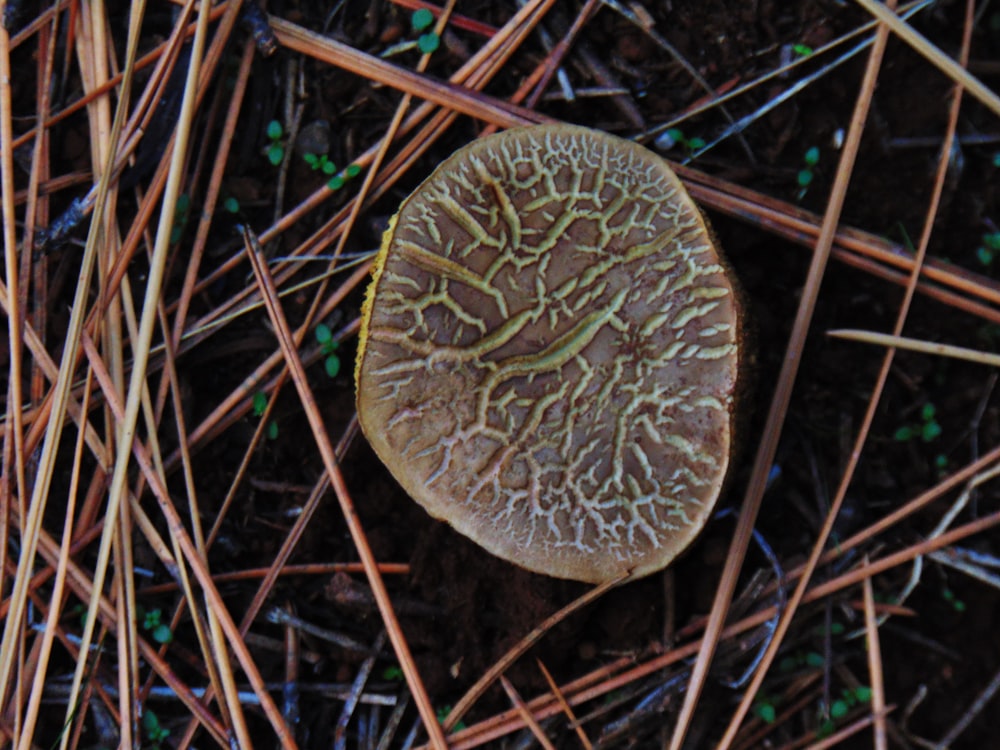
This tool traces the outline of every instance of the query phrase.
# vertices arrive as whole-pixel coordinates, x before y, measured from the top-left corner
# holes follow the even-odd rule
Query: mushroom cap
[[[494,554],[535,572],[593,583],[662,569],[692,541],[705,523],[720,492],[730,459],[741,340],[738,293],[702,216],[665,160],[633,142],[577,126],[544,125],[511,130],[474,141],[445,160],[404,202],[385,233],[364,306],[356,374],[358,416],[365,436],[400,484],[424,508]]]

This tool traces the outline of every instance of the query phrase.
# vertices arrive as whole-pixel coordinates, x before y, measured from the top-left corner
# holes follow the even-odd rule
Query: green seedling
[[[168,625],[162,622],[162,615],[161,610],[157,608],[149,611],[142,615],[142,625],[143,629],[149,632],[154,641],[160,644],[166,644],[172,641],[173,635]]]
[[[1000,168],[1000,152],[995,152],[992,157],[992,163],[994,167]]]
[[[235,197],[229,196],[223,202],[223,207],[225,211],[231,214],[237,214],[240,209],[239,201]]]
[[[797,175],[797,183],[800,189],[796,199],[801,200],[805,195],[814,178],[813,168],[818,164],[820,153],[818,147],[812,146],[804,152],[803,160],[804,166],[799,171]]]
[[[313,171],[319,171],[328,176],[333,175],[336,170],[335,164],[329,160],[327,154],[319,155],[309,153],[303,154],[303,160],[310,166]]]
[[[278,166],[284,158],[284,147],[281,142],[284,132],[280,121],[273,120],[268,123],[266,132],[270,142],[266,152],[269,162],[274,166]]]
[[[267,393],[259,391],[254,394],[252,401],[252,405],[254,416],[259,417],[263,415],[266,410],[268,403]]]
[[[949,603],[950,603],[956,612],[961,613],[966,610],[966,606],[963,600],[958,599],[952,590],[945,588],[942,592],[942,597]]]
[[[821,722],[817,732],[817,738],[829,737],[835,729],[837,721],[845,717],[855,706],[870,702],[871,696],[871,689],[867,686],[862,685],[855,688],[845,688],[839,697],[830,704],[828,712],[821,712]]]
[[[267,435],[268,439],[273,440],[278,439],[279,431],[277,422],[272,420],[267,427]]]
[[[799,43],[792,46],[792,50],[794,54],[800,57],[807,57],[813,54],[813,48],[809,46],[804,44]]]
[[[695,154],[706,146],[705,140],[697,136],[690,138],[685,137],[683,131],[679,128],[670,128],[665,132],[669,139],[669,143],[679,145],[687,151],[689,157],[693,157]]]
[[[335,175],[327,182],[327,187],[331,190],[336,191],[343,187],[347,180],[355,177],[359,175],[361,171],[361,166],[352,163],[345,168],[341,174]]]
[[[430,54],[436,51],[440,45],[440,39],[438,35],[432,31],[426,31],[431,27],[434,22],[434,16],[432,12],[425,8],[415,10],[411,17],[411,23],[412,29],[420,35],[417,40],[417,48],[424,54]]]
[[[151,743],[152,747],[158,749],[170,734],[170,731],[161,725],[156,714],[149,709],[145,707],[141,721],[143,730],[148,741]]]
[[[983,266],[990,266],[1000,249],[1000,231],[985,233],[982,236],[982,244],[976,249],[976,257]]]
[[[320,345],[322,353],[325,355],[324,366],[327,373],[330,378],[335,378],[339,372],[341,367],[341,362],[339,357],[336,353],[339,344],[333,337],[331,329],[326,324],[318,324],[315,330],[315,336],[317,341]]]
[[[786,656],[779,661],[779,669],[783,672],[792,672],[802,668],[815,669],[823,667],[825,660],[822,655],[814,651],[804,652],[799,652]]]
[[[933,404],[929,402],[921,408],[921,422],[903,426],[897,429],[893,436],[895,440],[901,442],[908,442],[919,436],[925,442],[930,443],[942,434],[942,429],[936,418],[936,410]]]
[[[404,674],[402,670],[399,666],[394,665],[385,668],[382,673],[382,679],[388,681],[400,681],[404,679]]]
[[[431,28],[434,22],[434,15],[430,10],[423,8],[415,11],[411,17],[411,30],[418,35],[416,39],[405,40],[394,45],[382,52],[381,57],[389,57],[417,48],[422,54],[430,54],[436,51],[440,46],[440,37]]]
[[[753,704],[752,711],[755,716],[766,724],[772,724],[776,721],[777,715],[775,702],[771,699],[760,694]]]

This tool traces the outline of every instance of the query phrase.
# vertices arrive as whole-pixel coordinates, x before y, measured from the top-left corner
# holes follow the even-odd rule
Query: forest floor
[[[416,0],[274,1],[265,16],[219,2],[201,32],[192,6],[127,3],[10,4],[0,54],[14,73],[0,109],[4,178],[4,344],[3,546],[1,745],[140,746],[411,747],[441,739],[420,720],[436,713],[452,747],[816,747],[981,748],[995,746],[1000,662],[1000,501],[992,475],[1000,466],[1000,402],[995,391],[1000,333],[1000,68],[1000,6],[952,1],[908,4],[902,31],[877,25],[870,2],[459,0],[437,34],[443,8]],[[754,359],[741,443],[719,510],[692,548],[664,572],[606,590],[532,574],[491,556],[424,512],[396,484],[356,428],[353,363],[368,265],[395,208],[444,158],[488,129],[561,119],[637,140],[670,160],[708,217],[744,292]],[[305,368],[300,378],[280,347],[264,284],[248,263],[247,227],[260,240]],[[828,336],[835,329],[888,333],[974,352],[920,351]],[[323,422],[345,482],[332,488],[310,420]],[[121,98],[119,71],[131,82],[125,122],[112,127]],[[221,703],[199,692],[214,686],[227,695]],[[128,60],[132,23],[139,63]],[[200,58],[200,84],[185,80]]]

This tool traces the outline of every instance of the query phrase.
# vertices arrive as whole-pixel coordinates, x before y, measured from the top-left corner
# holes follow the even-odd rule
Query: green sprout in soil
[[[707,146],[705,140],[699,137],[686,138],[683,132],[680,128],[669,128],[666,132],[669,138],[669,143],[679,145],[687,151],[689,157],[693,157],[695,153]]]
[[[281,142],[284,132],[280,121],[273,120],[268,123],[266,131],[270,144],[267,149],[267,157],[270,163],[274,166],[278,166],[282,161],[284,157],[284,148]]]
[[[263,415],[266,410],[268,402],[267,394],[263,391],[259,391],[254,394],[252,401],[252,405],[254,416],[259,417]]]
[[[822,655],[815,651],[799,652],[795,654],[784,657],[779,664],[779,669],[784,672],[790,672],[802,668],[816,669],[822,667],[825,661]]]
[[[335,379],[341,368],[341,362],[339,356],[335,353],[338,347],[338,343],[333,337],[331,329],[326,324],[318,324],[315,330],[315,336],[317,341],[320,345],[322,353],[325,355],[324,366],[328,376]]]
[[[991,265],[995,257],[1000,250],[1000,231],[983,233],[982,238],[982,244],[977,248],[976,253],[977,258],[982,265],[987,267]]]
[[[347,180],[355,177],[359,175],[361,171],[361,167],[359,165],[352,163],[345,168],[341,174],[335,175],[327,182],[327,187],[331,190],[336,191],[343,187]]]
[[[399,681],[403,680],[404,676],[402,669],[399,666],[393,665],[385,668],[382,673],[382,679],[388,681]]]
[[[867,686],[862,685],[855,688],[842,690],[841,697],[833,701],[830,705],[827,717],[823,718],[817,731],[817,737],[822,738],[831,735],[835,729],[837,721],[845,717],[851,709],[858,705],[870,702],[871,696],[871,689]]]
[[[430,54],[436,51],[440,45],[440,37],[432,31],[426,31],[434,22],[434,17],[432,12],[424,7],[415,11],[411,17],[411,25],[414,31],[420,34],[417,40],[417,47],[424,54]]]
[[[966,606],[963,600],[958,599],[952,590],[945,588],[942,592],[942,596],[945,601],[951,604],[951,605],[956,612],[961,613],[966,610]]]
[[[941,435],[942,429],[936,418],[936,410],[933,404],[929,402],[921,408],[921,422],[903,426],[897,429],[894,435],[894,439],[899,442],[908,442],[918,437],[927,443],[931,442]]]
[[[158,749],[170,734],[170,731],[161,725],[156,714],[147,708],[145,708],[141,720],[144,733],[152,748]]]
[[[254,394],[252,401],[252,409],[255,417],[259,417],[263,416],[267,409],[268,403],[268,398],[266,392],[259,391]],[[267,426],[267,437],[272,440],[278,439],[278,426],[276,421],[272,420]]]
[[[752,713],[759,719],[767,724],[773,724],[777,719],[776,704],[774,700],[766,696],[758,695],[752,707]]]
[[[797,174],[797,182],[800,189],[797,197],[800,201],[805,195],[814,178],[813,168],[817,165],[820,157],[820,151],[815,145],[805,151],[803,158],[804,166]]]
[[[142,626],[144,630],[149,631],[153,640],[160,644],[166,644],[172,641],[173,635],[168,625],[162,622],[162,611],[158,608],[149,611],[142,615]]]
[[[803,44],[799,43],[792,46],[792,50],[794,54],[801,58],[807,57],[813,54],[813,50],[810,46]]]
[[[313,171],[319,171],[328,176],[333,175],[336,170],[335,164],[329,160],[327,154],[319,155],[309,153],[303,154],[303,160],[310,166]]]
[[[239,201],[235,197],[229,196],[223,202],[223,207],[225,211],[231,214],[237,214],[240,209]]]

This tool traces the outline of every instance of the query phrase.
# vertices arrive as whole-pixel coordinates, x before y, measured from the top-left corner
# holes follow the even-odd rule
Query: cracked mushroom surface
[[[638,577],[663,568],[696,537],[716,503],[730,460],[741,340],[738,293],[701,214],[664,160],[635,143],[581,127],[543,124],[478,139],[449,157],[404,202],[385,234],[364,307],[356,376],[359,420],[367,440],[404,489],[429,512],[495,554],[534,572],[599,583],[629,572]]]

